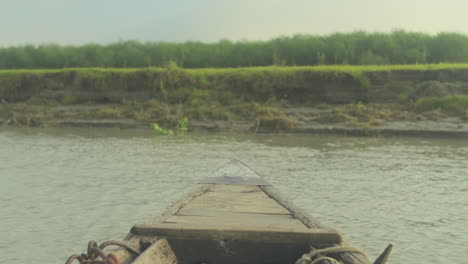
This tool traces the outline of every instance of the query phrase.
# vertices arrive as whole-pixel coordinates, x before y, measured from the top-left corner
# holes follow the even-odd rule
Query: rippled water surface
[[[73,253],[83,252],[89,240],[121,239],[133,225],[160,213],[169,203],[191,189],[196,182],[233,158],[241,159],[290,198],[325,224],[342,231],[347,241],[362,248],[374,259],[391,242],[395,246],[389,263],[466,263],[468,252],[468,141],[452,140],[333,137],[309,135],[234,135],[192,134],[181,137],[154,137],[150,131],[85,129],[75,130],[0,130],[0,250],[3,263],[64,263],[67,257]]]

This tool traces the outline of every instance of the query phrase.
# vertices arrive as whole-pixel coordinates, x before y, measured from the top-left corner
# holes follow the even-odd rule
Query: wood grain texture
[[[213,240],[217,241],[236,240],[255,241],[259,242],[303,244],[333,244],[342,242],[342,236],[337,230],[327,229],[302,229],[285,228],[281,229],[277,228],[268,228],[264,227],[260,229],[257,227],[244,226],[241,228],[235,228],[228,225],[192,226],[167,223],[162,224],[144,225],[135,225],[132,229],[132,233],[139,235],[151,236],[168,237],[172,239],[195,240]]]
[[[214,185],[212,184],[205,184],[207,185],[202,185],[191,192],[187,194],[180,199],[178,200],[168,207],[166,211],[162,213],[162,215],[156,217],[150,220],[149,223],[160,223],[164,222],[167,218],[178,212],[180,209],[188,204],[195,198],[205,193],[210,188]]]
[[[208,192],[220,192],[239,193],[259,192],[263,192],[258,186],[254,185],[229,185],[219,184],[215,184],[209,188]]]
[[[294,218],[290,215],[278,214],[239,213],[227,212],[218,212],[202,210],[198,210],[182,209],[175,215],[168,218],[164,223],[176,223],[182,225],[202,225],[204,226],[211,225],[215,226],[220,224],[227,225],[234,227],[250,226],[254,226],[258,228],[283,228],[306,229],[307,227],[300,221]]]
[[[319,221],[302,209],[295,206],[290,200],[286,198],[275,188],[271,186],[259,186],[259,188],[272,199],[285,208],[289,211],[291,215],[299,220],[304,223],[307,227],[312,228],[326,228]]]
[[[289,200],[281,195],[280,192],[271,186],[259,186],[259,188],[263,190],[270,197],[289,210],[292,216],[298,219],[308,227],[311,228],[324,228],[326,227],[316,219],[310,215],[302,209],[297,207]],[[365,256],[361,254],[352,252],[346,252],[335,255],[337,259],[343,261],[343,263],[358,264],[371,264],[370,260]],[[343,245],[341,243],[330,245],[332,246]]]
[[[228,192],[222,192],[210,191],[194,198],[190,203],[186,204],[183,208],[204,210],[211,211],[228,212],[251,213],[278,214],[289,214],[289,211],[262,192],[248,192],[244,193]]]

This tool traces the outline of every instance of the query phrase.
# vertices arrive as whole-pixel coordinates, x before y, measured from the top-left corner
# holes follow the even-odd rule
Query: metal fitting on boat
[[[118,241],[114,240],[107,241],[98,246],[97,241],[91,240],[88,244],[87,254],[80,254],[82,255],[75,254],[69,257],[65,264],[70,264],[74,262],[72,261],[78,260],[80,264],[120,264],[120,262],[116,255],[111,253],[107,254],[104,252],[104,248],[111,245],[119,246],[125,249],[132,254],[136,256],[140,255],[140,252],[126,243],[122,241]]]

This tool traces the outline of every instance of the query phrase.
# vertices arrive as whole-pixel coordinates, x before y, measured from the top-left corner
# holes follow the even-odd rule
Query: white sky
[[[326,34],[336,32],[351,32],[357,30],[389,32],[395,29],[424,32],[433,34],[443,31],[457,32],[468,34],[468,0],[280,0],[89,0],[0,0],[0,46],[23,44],[57,43],[62,44],[105,43],[131,39],[143,41],[180,41],[194,40],[213,42],[224,38],[234,40],[264,40],[283,35],[292,35],[297,33],[312,34]]]

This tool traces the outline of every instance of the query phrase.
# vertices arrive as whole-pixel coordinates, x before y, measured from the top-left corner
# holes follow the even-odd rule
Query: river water
[[[63,263],[70,254],[83,252],[90,239],[101,241],[123,238],[133,224],[140,223],[158,214],[171,202],[190,190],[196,182],[233,158],[242,160],[291,199],[326,225],[341,230],[347,242],[362,248],[374,259],[391,242],[395,248],[388,263],[466,263],[468,254],[468,142],[459,140],[442,140],[411,138],[365,138],[307,135],[261,135],[191,134],[179,137],[156,137],[149,131],[106,129],[28,129],[0,130],[0,248],[2,263]]]

